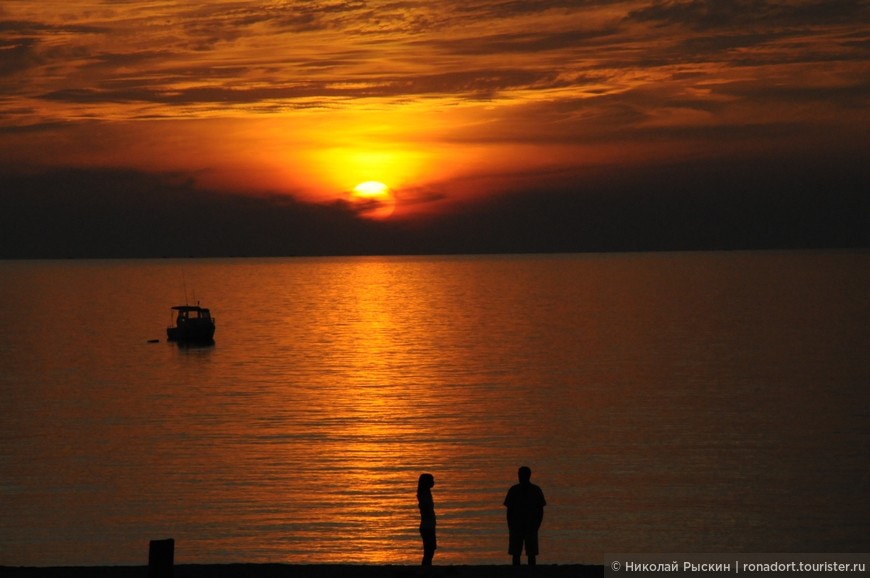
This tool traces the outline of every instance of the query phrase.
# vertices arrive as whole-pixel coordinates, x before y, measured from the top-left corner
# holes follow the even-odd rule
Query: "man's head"
[[[418,483],[418,491],[424,489],[431,489],[435,484],[434,476],[428,473],[424,473],[419,476]]]
[[[526,466],[523,466],[518,469],[518,478],[521,483],[530,483],[531,473],[532,473],[530,468]]]

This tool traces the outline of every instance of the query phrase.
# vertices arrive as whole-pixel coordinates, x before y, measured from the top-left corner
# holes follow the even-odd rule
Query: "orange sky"
[[[397,217],[530,187],[568,189],[591,173],[624,172],[632,167],[734,156],[812,154],[815,148],[852,154],[866,145],[870,67],[870,8],[860,0],[629,0],[504,0],[420,2],[345,0],[310,1],[36,1],[9,0],[0,5],[0,152],[4,171],[42,171],[48,167],[113,168],[183,176],[200,189],[284,194],[308,201],[327,202],[344,198],[362,180],[383,180],[397,193]]]

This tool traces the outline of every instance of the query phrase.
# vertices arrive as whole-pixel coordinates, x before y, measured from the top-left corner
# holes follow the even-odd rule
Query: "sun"
[[[354,187],[351,196],[351,200],[354,206],[362,216],[378,219],[386,218],[390,216],[394,213],[396,204],[394,192],[385,184],[379,181],[372,180],[363,182]]]
[[[357,185],[354,189],[355,194],[358,196],[370,198],[378,198],[387,194],[389,189],[384,183],[377,181],[367,181]]]

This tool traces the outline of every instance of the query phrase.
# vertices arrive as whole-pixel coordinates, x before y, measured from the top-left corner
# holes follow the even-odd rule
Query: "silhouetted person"
[[[421,518],[420,531],[423,543],[423,552],[422,565],[427,566],[432,565],[432,561],[437,548],[436,531],[436,517],[434,509],[434,501],[432,496],[431,489],[435,484],[433,475],[426,473],[420,475],[418,483],[417,495]]]
[[[535,565],[537,556],[539,552],[538,541],[538,531],[542,522],[546,501],[540,487],[530,482],[531,474],[531,468],[524,466],[519,468],[518,473],[519,483],[510,488],[503,504],[507,507],[507,521],[509,529],[509,549],[508,553],[512,555],[514,565],[520,565],[520,559],[524,544],[529,565]]]

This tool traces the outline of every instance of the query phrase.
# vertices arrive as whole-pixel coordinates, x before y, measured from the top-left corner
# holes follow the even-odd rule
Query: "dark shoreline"
[[[449,565],[428,567],[401,565],[306,564],[180,564],[173,567],[173,578],[412,578],[428,576],[450,578],[495,578],[521,576],[533,576],[545,578],[574,578],[603,576],[603,565],[546,565],[513,567],[509,565]],[[147,578],[148,566],[41,567],[24,567],[0,566],[0,575],[13,578]]]

